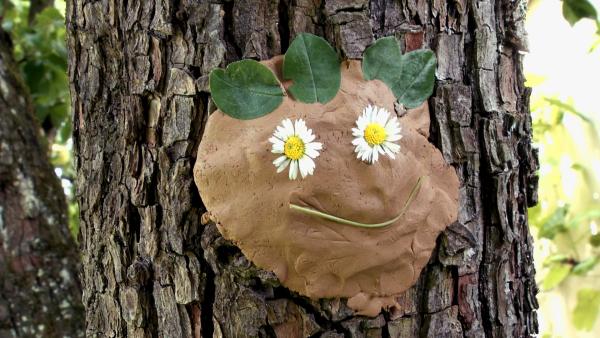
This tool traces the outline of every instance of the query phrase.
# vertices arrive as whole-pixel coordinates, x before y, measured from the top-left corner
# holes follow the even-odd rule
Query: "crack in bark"
[[[202,256],[199,257],[205,275],[205,286],[201,303],[201,329],[202,337],[208,338],[212,338],[214,333],[213,309],[215,298],[215,291],[216,287],[215,274],[207,260]]]

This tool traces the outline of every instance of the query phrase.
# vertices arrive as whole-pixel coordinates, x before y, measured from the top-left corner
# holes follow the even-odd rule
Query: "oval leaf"
[[[257,118],[265,115],[276,109],[282,102],[284,94],[276,77],[266,66],[254,60],[242,60],[230,64],[225,70],[221,69],[216,69],[211,72],[209,81],[212,98],[218,108],[231,117],[243,120],[247,120]]]
[[[289,88],[290,93],[298,100],[305,103],[312,103],[316,102],[325,103],[333,99],[339,90],[341,78],[340,61],[337,54],[327,41],[320,37],[306,33],[301,33],[294,39],[285,55],[283,65],[283,78],[294,82]]]
[[[420,105],[432,94],[434,85],[435,75],[436,61],[434,53],[429,50],[417,50],[408,53],[402,56],[400,77],[391,88],[398,101],[408,108],[414,108]]]
[[[391,89],[398,101],[408,108],[414,108],[420,105],[432,94],[435,77],[436,60],[433,52],[429,50],[416,50],[402,55],[397,40],[393,37],[386,37],[378,40],[365,51],[362,68],[365,79],[370,80],[377,79],[382,81]]]
[[[378,79],[385,83],[390,88],[401,69],[401,57],[402,57],[399,45],[395,37],[391,36],[379,39],[365,50],[363,57],[362,67],[363,75],[366,80],[371,80]]]

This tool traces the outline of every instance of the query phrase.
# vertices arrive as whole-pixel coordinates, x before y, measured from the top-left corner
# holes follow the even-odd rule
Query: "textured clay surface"
[[[457,219],[459,182],[454,168],[445,163],[439,150],[428,142],[429,114],[426,105],[410,111],[400,118],[403,137],[399,142],[401,149],[395,160],[384,157],[371,166],[355,158],[351,129],[357,118],[369,103],[394,112],[395,99],[391,91],[380,81],[364,81],[360,61],[344,61],[342,65],[341,89],[333,100],[326,104],[305,104],[286,97],[280,107],[266,116],[248,121],[234,119],[217,110],[209,117],[194,168],[194,177],[204,203],[224,237],[236,243],[247,257],[258,266],[275,273],[284,286],[312,298],[349,297],[348,304],[361,314],[376,315],[382,307],[393,305],[393,297],[412,286],[429,259],[439,233]],[[289,181],[287,170],[278,175],[272,162],[278,155],[270,153],[269,137],[284,118],[305,120],[324,147],[317,159],[314,175],[294,181]],[[378,223],[392,219],[398,215],[419,177],[424,177],[421,187],[403,218],[385,228],[367,229],[340,224],[290,210],[289,203],[313,208],[339,217],[364,223]],[[281,56],[265,62],[281,80]]]

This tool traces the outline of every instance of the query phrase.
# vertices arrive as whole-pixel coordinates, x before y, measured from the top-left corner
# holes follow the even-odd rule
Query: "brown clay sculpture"
[[[353,129],[366,107],[380,107],[395,116],[396,96],[383,81],[364,79],[360,61],[350,60],[341,62],[341,85],[336,95],[326,103],[302,103],[289,95],[283,96],[283,102],[269,114],[249,120],[236,119],[218,110],[210,115],[198,151],[194,175],[202,200],[222,235],[239,246],[248,259],[260,267],[274,272],[285,287],[312,298],[347,297],[349,305],[361,314],[376,316],[382,307],[394,305],[394,297],[411,287],[430,258],[440,232],[457,219],[459,182],[454,168],[445,163],[440,151],[428,141],[429,113],[426,102],[398,118],[402,138],[394,142],[400,146],[394,157],[381,155],[374,164],[356,157]],[[291,180],[287,169],[279,173],[273,163],[280,155],[272,152],[274,146],[270,139],[285,119],[303,120],[315,139],[311,141],[319,144],[310,174]],[[262,63],[270,68],[287,90],[291,84],[282,77],[282,56]]]

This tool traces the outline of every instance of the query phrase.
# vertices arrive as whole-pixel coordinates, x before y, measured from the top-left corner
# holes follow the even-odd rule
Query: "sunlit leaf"
[[[589,331],[593,328],[599,312],[600,306],[600,290],[590,289],[581,289],[577,294],[577,304],[573,312],[573,324],[577,329]]]
[[[546,81],[547,77],[542,75],[531,73],[527,73],[526,76],[525,86],[530,87],[534,87],[538,86],[542,84]]]
[[[600,217],[600,209],[590,209],[592,210],[587,210],[584,212],[578,214],[569,221],[568,224],[569,227],[573,227],[578,225],[582,222],[595,219],[599,219]]]
[[[597,14],[595,9],[593,5],[587,0],[563,0],[562,10],[564,18],[568,21],[571,26],[572,26],[580,20],[584,18],[595,19],[597,18]]]
[[[544,266],[550,266],[557,263],[561,263],[565,262],[570,258],[566,255],[562,254],[554,254],[556,255],[552,255],[546,258],[544,262]]]
[[[538,203],[537,205],[528,209],[528,217],[530,221],[534,224],[538,222],[538,220],[541,216],[541,205]]]
[[[570,274],[571,270],[571,265],[565,264],[555,264],[550,267],[549,272],[545,276],[542,281],[542,286],[543,290],[548,290],[552,289],[557,286]]]
[[[566,223],[566,217],[568,213],[569,207],[568,205],[557,208],[550,216],[549,216],[541,226],[539,230],[539,238],[545,238],[552,239],[559,233],[565,232],[567,230]]]
[[[580,262],[576,265],[574,266],[572,271],[573,273],[578,275],[582,275],[590,271],[597,265],[599,261],[598,257],[593,256],[595,257],[590,257]]]
[[[592,125],[593,125],[593,121],[588,117],[584,114],[575,109],[572,105],[563,102],[557,99],[551,98],[545,98],[546,101],[553,105],[554,105],[560,109],[562,110],[560,111],[571,113],[578,117],[584,121]],[[562,121],[562,117],[560,120]]]

